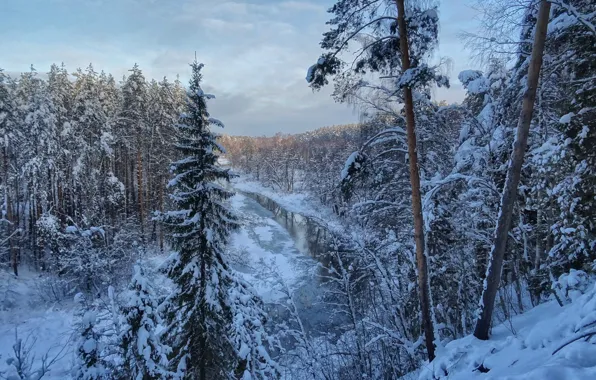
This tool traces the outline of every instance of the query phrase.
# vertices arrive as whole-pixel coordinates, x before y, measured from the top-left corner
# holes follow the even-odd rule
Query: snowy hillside
[[[462,380],[477,379],[557,380],[561,379],[580,380],[596,378],[596,348],[594,336],[596,335],[596,283],[592,282],[582,286],[584,294],[577,290],[572,290],[569,295],[573,302],[562,307],[554,300],[537,306],[523,314],[513,317],[511,321],[495,327],[489,341],[480,341],[471,335],[451,342],[438,350],[436,359],[422,369],[419,376],[419,380],[446,379]],[[580,284],[576,277],[569,279],[576,286]]]

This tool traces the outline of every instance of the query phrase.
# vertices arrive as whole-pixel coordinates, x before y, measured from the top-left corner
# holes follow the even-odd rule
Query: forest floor
[[[0,270],[0,379],[9,375],[8,370],[7,360],[14,356],[13,349],[17,335],[26,349],[30,349],[30,355],[29,359],[33,364],[33,370],[38,369],[44,355],[48,356],[48,362],[53,362],[50,367],[51,372],[42,378],[51,380],[66,379],[70,377],[70,370],[72,361],[73,333],[73,302],[67,299],[60,302],[46,302],[45,297],[46,285],[39,274],[29,271],[22,267],[18,278],[6,271]]]

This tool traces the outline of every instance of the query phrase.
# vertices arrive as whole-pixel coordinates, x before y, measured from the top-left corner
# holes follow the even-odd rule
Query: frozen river
[[[232,199],[232,205],[240,219],[243,227],[233,235],[230,245],[231,256],[235,268],[244,274],[246,280],[250,282],[268,305],[271,314],[283,310],[275,305],[287,302],[287,294],[290,293],[305,327],[308,332],[314,335],[333,331],[337,321],[333,319],[327,305],[319,301],[325,290],[325,285],[321,277],[326,271],[315,257],[322,252],[316,252],[318,238],[312,234],[321,234],[322,231],[314,232],[307,219],[279,208],[273,212],[261,205],[266,199],[260,197],[258,202],[255,197],[237,193]]]

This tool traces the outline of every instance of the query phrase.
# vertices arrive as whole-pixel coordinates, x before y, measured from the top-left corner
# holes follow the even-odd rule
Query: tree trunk
[[[433,360],[435,356],[434,335],[433,323],[431,318],[430,309],[429,283],[428,278],[427,263],[425,252],[422,207],[420,189],[420,183],[416,145],[415,122],[413,105],[412,92],[409,87],[404,87],[404,106],[406,118],[406,126],[409,164],[410,178],[412,189],[412,208],[414,220],[414,233],[418,274],[420,306],[421,310],[422,321],[429,362]],[[404,0],[396,0],[398,15],[397,19],[399,28],[400,44],[402,67],[402,73],[410,68],[409,47],[407,37],[407,32],[405,18],[405,9]]]
[[[141,240],[142,248],[144,249],[145,240],[144,235],[144,208],[143,185],[143,165],[141,151],[139,148],[137,151],[137,175],[138,197],[138,207],[140,228]]]
[[[159,186],[159,208],[160,214],[163,213],[164,205],[164,191],[163,191],[166,185],[165,181],[162,181],[160,177]],[[159,244],[160,252],[162,252],[163,254],[164,246],[164,237],[163,224],[159,224]]]
[[[532,117],[533,109],[541,66],[548,22],[550,11],[550,2],[543,0],[540,5],[535,31],[535,35],[528,72],[527,87],[523,99],[522,107],[517,128],[517,133],[502,194],[500,210],[495,233],[495,241],[489,257],[481,307],[481,314],[475,327],[474,336],[479,339],[488,340],[494,306],[494,302],[499,287],[504,255],[519,181]]]
[[[18,277],[18,253],[14,246],[14,241],[12,234],[16,231],[14,218],[13,215],[13,207],[11,201],[9,187],[9,162],[8,149],[6,146],[3,150],[4,175],[3,180],[5,196],[5,201],[7,225],[6,231],[7,235],[11,265],[14,275]],[[18,219],[16,223],[18,224]]]
[[[129,155],[123,152],[121,157],[122,161],[125,189],[124,212],[125,219],[128,219],[130,215],[130,203],[131,195],[130,197],[131,189],[129,179]]]
[[[20,176],[15,175],[14,180],[15,199],[14,200],[14,210],[17,215],[13,214],[14,226],[18,231],[15,237],[18,243],[16,248],[15,246],[15,253],[13,257],[13,270],[17,276],[18,268],[19,263],[20,265],[21,251],[23,242],[22,240],[23,234],[21,231],[21,225],[23,230],[25,229],[26,225],[26,213],[24,209],[25,208],[21,208],[21,192],[20,194],[21,185]]]
[[[18,251],[14,245],[14,240],[12,236],[15,230],[14,222],[15,223],[12,211],[12,205],[10,200],[10,196],[7,187],[6,190],[6,217],[9,224],[8,229],[8,240],[11,263],[14,275],[18,277]]]
[[[541,208],[538,208],[537,213],[537,219],[535,231],[535,250],[534,265],[534,269],[537,276],[540,269],[542,253],[543,251],[543,229],[542,224],[543,212]]]

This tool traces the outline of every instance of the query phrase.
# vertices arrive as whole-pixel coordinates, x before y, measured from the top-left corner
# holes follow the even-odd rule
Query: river
[[[331,238],[329,232],[309,218],[288,211],[270,199],[258,194],[237,192],[230,202],[240,219],[242,226],[233,236],[230,244],[232,261],[236,269],[242,272],[268,305],[268,309],[275,319],[282,320],[288,316],[282,312],[284,308],[275,306],[287,301],[287,296],[280,289],[279,279],[283,280],[291,294],[303,324],[309,334],[315,336],[323,333],[336,332],[340,320],[321,299],[325,293],[326,258]]]

